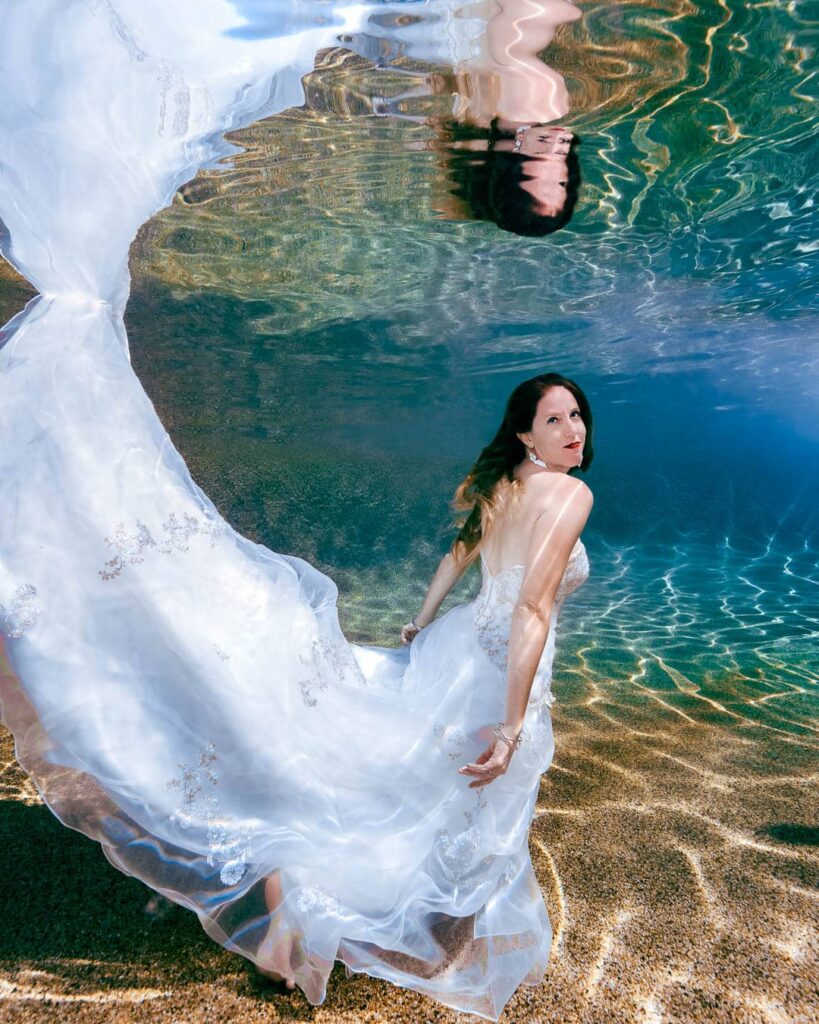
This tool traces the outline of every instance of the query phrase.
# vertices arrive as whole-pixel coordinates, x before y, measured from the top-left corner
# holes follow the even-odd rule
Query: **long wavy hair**
[[[586,428],[586,437],[582,462],[577,468],[585,472],[593,460],[593,418],[589,403],[583,391],[576,382],[557,373],[544,373],[520,383],[509,396],[503,419],[495,436],[481,452],[468,474],[456,489],[452,503],[453,509],[459,518],[457,535],[449,551],[458,563],[470,564],[478,555],[485,531],[489,529],[499,509],[521,486],[514,475],[514,470],[527,455],[527,448],[517,435],[531,430],[538,403],[545,392],[555,386],[562,386],[574,395]],[[511,482],[511,491],[497,486],[503,480]]]

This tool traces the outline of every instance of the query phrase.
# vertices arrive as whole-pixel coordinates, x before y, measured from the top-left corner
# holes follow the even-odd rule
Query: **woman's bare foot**
[[[292,947],[292,939],[287,932],[282,934],[278,921],[273,919],[267,934],[258,948],[257,957],[266,961],[280,962],[285,959],[288,963]],[[266,878],[264,890],[265,901],[269,911],[273,911],[282,903],[283,896],[280,881],[280,875],[278,871]],[[291,976],[285,976],[257,965],[257,970],[265,977],[278,982],[283,982],[288,990],[292,990],[296,988],[295,979]]]
[[[277,983],[283,983],[288,991],[293,991],[296,987],[293,978],[284,978],[283,976],[271,971],[257,967],[258,973],[267,978]]]

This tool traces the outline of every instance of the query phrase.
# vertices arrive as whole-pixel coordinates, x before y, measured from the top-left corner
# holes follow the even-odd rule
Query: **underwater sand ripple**
[[[556,760],[543,782],[530,842],[533,862],[550,910],[555,936],[549,969],[542,987],[519,990],[503,1019],[560,1024],[621,1021],[806,1022],[818,1014],[814,968],[819,950],[817,903],[819,848],[808,841],[818,810],[814,772],[819,744],[811,735],[792,736],[785,765],[780,765],[778,733],[734,717],[710,719],[711,709],[678,688],[669,700],[688,700],[690,714],[680,717],[671,706],[650,702],[627,681],[611,682],[603,695],[594,676],[571,673],[562,680],[572,692],[555,706]],[[266,987],[249,966],[200,935],[193,915],[152,898],[141,884],[118,875],[93,844],[63,828],[33,801],[4,734],[1,809],[19,807],[35,818],[5,818],[6,857],[21,857],[16,872],[22,893],[11,907],[12,926],[21,900],[30,889],[28,941],[16,945],[6,930],[0,960],[0,1021],[52,1021],[57,1007],[62,1018],[88,1022],[114,1019],[121,1022],[268,1021],[294,1017],[319,1021],[453,1021],[466,1019],[416,995],[362,976],[346,979],[342,967],[334,970],[326,1004],[312,1011],[300,996],[283,996]],[[55,886],[54,898],[42,900],[42,875],[22,858],[33,834],[21,822],[32,820]],[[89,914],[126,933],[121,941],[105,930],[90,940],[80,922]]]

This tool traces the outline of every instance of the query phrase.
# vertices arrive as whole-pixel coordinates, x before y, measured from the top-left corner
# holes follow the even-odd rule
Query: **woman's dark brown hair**
[[[574,395],[586,429],[583,459],[578,469],[586,471],[593,460],[593,418],[589,403],[583,391],[576,382],[557,373],[545,373],[524,381],[515,388],[508,399],[503,419],[495,436],[481,452],[468,474],[457,488],[452,502],[454,510],[459,513],[466,513],[450,551],[458,563],[471,563],[478,555],[484,531],[491,523],[499,502],[498,485],[501,480],[509,480],[513,488],[520,485],[514,476],[514,470],[527,455],[526,447],[517,435],[531,430],[538,403],[545,392],[556,386],[564,387]]]
[[[453,143],[448,148],[448,173],[453,185],[453,194],[463,201],[476,219],[494,222],[500,229],[523,236],[540,237],[560,229],[570,221],[577,200],[580,181],[580,168],[576,149],[579,140],[574,136],[567,157],[566,198],[562,209],[554,215],[540,213],[534,196],[524,188],[527,165],[531,158],[497,147],[497,141],[510,136],[499,131],[495,120],[488,132],[487,149],[477,150],[459,145],[465,140],[487,138],[487,130],[451,121],[445,127]]]

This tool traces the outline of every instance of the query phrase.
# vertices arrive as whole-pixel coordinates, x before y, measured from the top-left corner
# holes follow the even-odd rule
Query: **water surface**
[[[815,956],[817,631],[817,353],[815,37],[809,4],[582,3],[583,18],[560,32],[544,58],[567,78],[573,108],[566,122],[581,139],[582,194],[569,227],[541,240],[512,236],[487,223],[443,220],[435,209],[447,169],[425,145],[433,130],[419,118],[438,101],[421,95],[399,103],[400,118],[372,114],[372,97],[396,97],[442,69],[393,47],[322,50],[305,84],[307,102],[228,136],[236,149],[180,189],[172,205],[144,225],[131,248],[132,291],[126,317],[134,367],[196,479],[238,530],[275,549],[307,557],[339,582],[342,623],[350,639],[390,643],[416,608],[450,535],[448,497],[496,426],[510,388],[532,374],[555,369],[581,383],[595,413],[594,510],[585,535],[593,575],[562,614],[556,659],[556,762],[544,780],[531,848],[556,929],[555,953],[544,990],[509,1008],[515,1020],[794,1021],[816,1012],[809,970]],[[317,1016],[344,1020],[365,1005],[389,1008],[390,1020],[416,1020],[429,1006],[359,978],[363,1003],[350,1010],[343,984]],[[242,32],[260,37],[272,31],[263,5],[244,2]],[[206,998],[202,981],[167,981],[186,1008]],[[219,994],[225,1014],[244,1012],[257,998],[228,986]],[[74,969],[69,942],[50,982],[58,989]],[[450,601],[468,599],[478,582],[470,575]],[[10,307],[20,285],[1,284]],[[226,961],[213,964],[213,983],[224,977]]]

